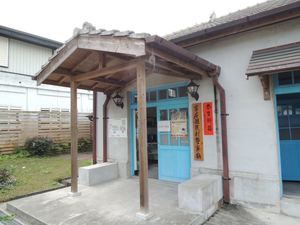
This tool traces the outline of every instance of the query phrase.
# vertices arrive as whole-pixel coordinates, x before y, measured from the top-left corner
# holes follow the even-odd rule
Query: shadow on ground
[[[268,224],[264,222],[255,217],[250,213],[248,212],[243,208],[239,206],[233,205],[224,205],[221,209],[216,212],[205,224],[206,225],[264,225]]]

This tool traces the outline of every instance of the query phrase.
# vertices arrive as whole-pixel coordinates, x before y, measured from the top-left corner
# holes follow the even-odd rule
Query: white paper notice
[[[170,132],[171,130],[171,128],[170,121],[158,121],[158,132]]]
[[[126,138],[127,136],[127,119],[125,118],[121,118],[123,119],[109,119],[109,137],[117,137]]]

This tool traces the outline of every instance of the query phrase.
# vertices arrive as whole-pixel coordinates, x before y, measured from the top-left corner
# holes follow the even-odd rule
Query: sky
[[[129,30],[137,32],[143,32],[162,36],[209,20],[210,15],[214,12],[219,17],[227,14],[265,1],[266,0],[146,0],[65,0],[1,0],[0,25],[5,26],[55,40],[63,42],[72,36],[73,30],[76,26],[80,28],[86,20],[98,28],[109,30],[113,29],[120,30]]]

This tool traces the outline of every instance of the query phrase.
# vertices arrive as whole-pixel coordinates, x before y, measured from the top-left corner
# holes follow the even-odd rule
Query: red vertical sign
[[[214,130],[213,123],[213,106],[212,102],[207,102],[203,103],[203,108],[204,126],[204,135],[213,135],[214,132],[212,131]]]

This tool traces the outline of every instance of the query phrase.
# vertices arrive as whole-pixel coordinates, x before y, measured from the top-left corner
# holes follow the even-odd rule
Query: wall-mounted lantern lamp
[[[123,98],[118,92],[113,98],[112,98],[114,102],[116,105],[117,106],[123,108],[124,107]]]
[[[190,95],[197,101],[199,98],[198,90],[199,86],[200,85],[198,85],[191,80],[191,81],[187,86],[187,90]]]

